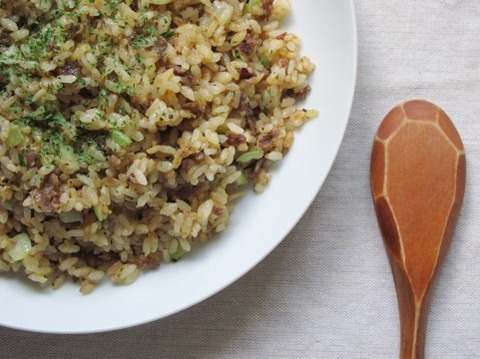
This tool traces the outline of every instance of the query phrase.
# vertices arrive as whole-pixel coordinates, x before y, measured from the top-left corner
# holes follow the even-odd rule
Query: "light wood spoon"
[[[421,100],[411,100],[397,106],[385,117],[378,130],[373,146],[371,162],[371,183],[377,217],[395,280],[401,324],[401,359],[423,358],[428,310],[432,295],[432,288],[437,274],[443,262],[452,239],[465,191],[466,169],[465,152],[460,136],[448,116],[437,105]]]

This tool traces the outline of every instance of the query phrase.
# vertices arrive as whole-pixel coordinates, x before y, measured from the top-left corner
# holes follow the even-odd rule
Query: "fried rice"
[[[191,250],[192,244],[206,241],[227,226],[234,201],[239,197],[240,188],[250,182],[256,192],[262,192],[270,179],[269,168],[284,157],[293,143],[295,129],[316,115],[316,111],[300,108],[297,103],[309,94],[308,75],[315,69],[310,60],[300,55],[300,38],[280,29],[280,20],[290,12],[290,0],[1,0],[0,5],[0,272],[24,272],[29,279],[42,285],[57,288],[68,278],[80,283],[80,291],[86,295],[107,276],[115,285],[134,282],[142,269],[154,269],[164,262],[177,261]]]

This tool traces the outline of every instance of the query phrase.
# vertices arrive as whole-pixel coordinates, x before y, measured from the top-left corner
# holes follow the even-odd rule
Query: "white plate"
[[[287,29],[297,34],[303,39],[303,53],[311,58],[317,66],[312,83],[313,90],[305,107],[320,109],[321,116],[308,124],[298,133],[292,150],[275,171],[272,183],[262,195],[249,195],[240,201],[234,212],[231,225],[222,235],[203,246],[177,263],[163,266],[156,271],[142,274],[133,285],[114,287],[108,284],[103,285],[87,296],[80,295],[76,285],[67,285],[56,291],[38,289],[14,276],[2,274],[0,278],[0,288],[2,307],[8,309],[0,311],[0,325],[27,330],[57,333],[84,333],[119,329],[159,319],[189,307],[213,295],[233,282],[250,270],[278,245],[299,220],[317,194],[329,171],[339,148],[347,125],[355,85],[357,52],[356,45],[356,28],[352,0],[293,0],[293,12],[286,24]]]

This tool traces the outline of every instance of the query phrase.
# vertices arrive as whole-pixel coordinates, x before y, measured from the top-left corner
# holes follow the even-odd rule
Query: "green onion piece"
[[[241,186],[247,184],[248,182],[247,178],[244,173],[241,173],[241,174],[238,179],[237,179],[235,183],[239,186]]]
[[[269,58],[267,56],[263,56],[260,61],[262,65],[265,69],[269,69],[271,65],[270,62]]]
[[[94,210],[96,217],[97,215],[98,220],[102,221],[106,219],[107,217],[106,213],[104,213],[103,208],[103,206],[99,204],[99,205],[94,206]]]
[[[28,256],[32,249],[32,246],[31,241],[28,235],[24,233],[18,235],[13,238],[13,241],[15,241],[15,245],[7,251],[9,252],[8,253],[13,260],[18,261],[22,260],[26,257]]]
[[[9,147],[15,147],[22,143],[23,139],[23,135],[20,128],[19,127],[15,125],[11,125],[6,141]]]
[[[245,60],[240,50],[238,49],[234,49],[233,51],[233,55],[234,59],[242,61],[246,61]]]
[[[184,256],[185,252],[181,245],[179,243],[177,250],[174,254],[171,255],[173,262],[176,262],[181,259],[180,258]]]
[[[227,125],[225,124],[221,124],[218,128],[217,126],[216,132],[220,134],[224,134],[229,131],[229,129]]]
[[[167,39],[176,35],[176,32],[174,30],[170,29],[168,30],[161,35],[162,36],[166,39]]]
[[[253,10],[254,7],[262,2],[262,0],[249,0],[246,5],[245,8],[248,13],[252,14]]]
[[[62,145],[60,148],[59,153],[60,151],[59,155],[62,157],[66,157],[64,158],[68,161],[71,161],[75,159],[75,157],[74,152],[75,152],[73,147],[69,145]]]
[[[262,150],[251,150],[253,151],[246,152],[237,158],[237,161],[240,163],[248,163],[252,161],[253,160],[257,160],[261,159],[264,155],[264,151]]]
[[[67,223],[82,222],[83,220],[83,216],[82,212],[79,212],[75,210],[70,210],[72,211],[59,213],[59,217],[62,223]]]
[[[149,3],[156,5],[165,5],[171,3],[172,0],[150,0]]]
[[[25,159],[22,154],[18,154],[18,158],[19,164],[20,166],[25,167],[27,166]]]
[[[128,148],[131,145],[132,141],[127,135],[122,132],[118,130],[112,130],[111,132],[111,136],[112,140],[122,147],[124,148]]]
[[[14,198],[12,198],[6,201],[2,202],[3,207],[8,210],[12,211],[16,202],[16,199]]]

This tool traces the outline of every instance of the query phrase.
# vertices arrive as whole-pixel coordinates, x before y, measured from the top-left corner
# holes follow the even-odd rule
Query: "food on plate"
[[[157,268],[161,262],[178,261],[197,242],[203,242],[226,227],[240,187],[250,182],[257,193],[263,191],[270,178],[269,167],[284,157],[293,143],[295,129],[316,115],[316,111],[303,109],[297,104],[311,92],[307,76],[315,69],[310,60],[299,55],[300,40],[296,35],[283,31],[279,22],[290,10],[289,0],[123,0],[5,0],[0,2],[0,271],[23,271],[32,281],[58,288],[68,277],[79,282],[81,293],[88,293],[107,276],[115,285],[134,282],[142,269]]]

